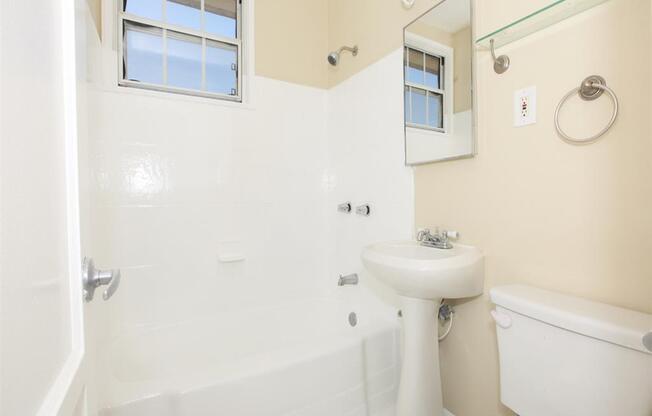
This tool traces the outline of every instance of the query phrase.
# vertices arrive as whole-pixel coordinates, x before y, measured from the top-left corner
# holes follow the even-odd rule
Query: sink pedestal
[[[440,300],[428,300],[405,297],[401,297],[402,303],[403,339],[403,358],[398,397],[397,410],[397,416],[435,416],[442,415],[443,407],[439,362],[437,317],[436,313]]]
[[[484,269],[484,256],[477,248],[458,244],[449,249],[440,249],[424,246],[418,241],[391,241],[371,245],[364,248],[361,257],[364,265],[374,276],[394,290],[401,297],[403,317],[403,361],[398,395],[397,416],[441,416],[443,411],[439,362],[438,325],[437,316],[438,307],[442,298],[455,299],[480,295],[483,291]]]

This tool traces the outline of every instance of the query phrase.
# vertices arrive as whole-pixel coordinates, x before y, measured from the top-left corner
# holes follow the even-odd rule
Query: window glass
[[[422,52],[411,49],[408,49],[408,63],[406,73],[406,80],[411,83],[424,84],[424,55]]]
[[[162,0],[124,0],[124,10],[129,13],[143,17],[155,20],[162,20]]]
[[[175,25],[191,28],[197,30],[201,29],[201,0],[166,0],[166,19],[168,23]]]
[[[233,38],[237,38],[237,9],[236,0],[205,0],[205,30],[206,32],[225,37]]]
[[[443,99],[442,95],[436,93],[428,92],[428,126],[435,128],[443,128],[443,113],[442,109]]]
[[[206,49],[206,90],[212,92],[233,95],[237,92],[237,49],[233,46],[209,40],[207,40]]]
[[[202,88],[202,42],[200,38],[171,31],[168,31],[167,48],[167,68],[168,80],[167,84],[171,86],[198,90]]]
[[[425,85],[432,88],[437,89],[443,89],[440,85],[440,58],[430,55],[426,54],[425,59]]]
[[[240,9],[240,0],[122,0],[124,8],[119,17],[123,27],[123,35],[119,40],[123,54],[120,85],[229,99],[240,100],[241,76],[239,64],[241,57],[241,42],[238,38]]]
[[[444,130],[444,102],[445,98],[444,65],[444,57],[422,51],[405,46],[404,51],[404,64],[406,84],[404,94],[405,119],[412,127]]]
[[[407,123],[411,123],[410,108],[410,87],[406,86],[405,85],[404,96],[404,111],[405,115],[404,116]]]
[[[125,78],[131,80],[156,84],[163,84],[163,38],[161,29],[130,22],[126,22],[124,38],[125,43],[124,48]]]
[[[411,122],[417,124],[426,125],[426,91],[421,89],[415,88],[411,88]]]

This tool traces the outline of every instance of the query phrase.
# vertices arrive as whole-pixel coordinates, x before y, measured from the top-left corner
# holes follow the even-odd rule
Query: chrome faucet
[[[342,275],[339,276],[338,285],[338,286],[351,285],[357,285],[359,280],[357,275],[358,274],[355,273],[344,276]]]
[[[445,230],[440,233],[437,228],[434,234],[428,229],[420,229],[417,234],[417,240],[420,244],[424,246],[442,249],[450,249],[454,247],[448,239],[455,239],[458,237],[458,233],[455,231],[447,231]]]

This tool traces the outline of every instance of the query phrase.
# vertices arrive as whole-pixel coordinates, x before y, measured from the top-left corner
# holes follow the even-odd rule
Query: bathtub
[[[144,327],[115,337],[107,348],[105,362],[109,374],[104,408],[100,416],[335,416],[393,416],[400,370],[398,317],[385,311],[358,310],[349,303],[329,298],[315,298],[271,306],[221,313],[218,317],[199,319],[173,325]],[[353,327],[348,319],[351,312],[356,312],[357,324]]]

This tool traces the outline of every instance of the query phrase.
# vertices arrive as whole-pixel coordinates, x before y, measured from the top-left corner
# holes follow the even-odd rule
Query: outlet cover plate
[[[518,90],[514,92],[514,126],[519,127],[537,123],[536,122],[537,98],[537,91],[536,86],[532,86]]]

